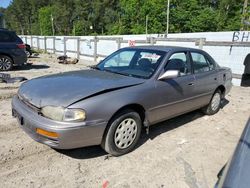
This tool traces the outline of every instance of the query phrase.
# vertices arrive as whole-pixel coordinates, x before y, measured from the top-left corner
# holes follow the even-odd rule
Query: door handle
[[[192,82],[187,85],[192,86],[195,84]]]

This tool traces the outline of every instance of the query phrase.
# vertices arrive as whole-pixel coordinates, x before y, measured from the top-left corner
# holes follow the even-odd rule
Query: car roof
[[[155,45],[145,45],[143,46],[138,46],[128,47],[126,48],[133,49],[140,49],[153,50],[157,50],[166,52],[173,51],[178,51],[182,50],[187,51],[191,51],[189,50],[203,52],[202,50],[198,49],[185,47],[175,46],[171,46]]]

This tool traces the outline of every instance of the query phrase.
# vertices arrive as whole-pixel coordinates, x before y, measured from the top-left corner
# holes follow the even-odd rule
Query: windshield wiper
[[[92,69],[100,70],[100,68],[95,65],[89,65],[91,66],[87,66]]]
[[[149,77],[138,75],[131,75],[134,77],[146,79]]]
[[[131,76],[129,77],[133,76],[133,75],[126,73],[118,72],[114,72],[114,73],[127,76]]]
[[[136,75],[122,72],[119,72],[113,71],[109,69],[102,69],[105,71],[113,73],[122,75],[132,77],[141,78],[145,79],[148,77],[144,76]]]
[[[130,74],[124,73],[113,71],[109,69],[102,69],[105,71],[117,74],[128,76],[130,76]]]

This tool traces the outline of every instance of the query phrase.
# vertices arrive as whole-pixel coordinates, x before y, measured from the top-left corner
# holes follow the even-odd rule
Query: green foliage
[[[38,18],[41,32],[41,35],[51,35],[53,34],[52,27],[52,19],[51,21],[52,15],[52,7],[47,6],[49,7],[44,7],[39,9],[39,14]]]
[[[142,34],[146,32],[146,17],[148,17],[148,33],[163,33],[166,31],[167,13],[167,0],[38,0],[13,0],[9,7],[4,12],[8,28],[15,30],[18,34],[49,35],[53,35],[51,17],[53,17],[53,24],[55,31],[55,35],[85,35],[116,34]],[[242,27],[242,18],[249,21],[249,10],[242,16],[242,11],[244,0],[170,0],[170,17],[169,32],[198,32],[211,31],[240,30]]]
[[[157,33],[164,32],[166,27],[166,1],[164,0],[139,0],[141,1],[133,0],[120,0],[121,8],[121,17],[123,25],[128,29],[128,33],[138,34],[145,33],[146,17],[147,15],[148,17],[148,32],[151,33]]]

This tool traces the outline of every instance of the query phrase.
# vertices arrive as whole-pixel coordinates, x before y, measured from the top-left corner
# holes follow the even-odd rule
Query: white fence
[[[167,38],[163,35],[159,35],[155,34],[151,35],[128,35],[106,36],[83,36],[79,37],[65,36],[20,36],[24,42],[31,45],[31,47],[44,50],[47,52],[67,55],[71,57],[76,57],[80,59],[85,59],[97,62],[118,49],[133,45],[157,45],[180,46],[198,48],[205,50],[222,66],[226,66],[231,68],[234,74],[235,79],[233,81],[235,85],[240,85],[241,76],[244,71],[244,67],[243,63],[246,57],[250,52],[250,42],[247,41],[250,39],[250,32],[220,32],[198,33],[169,34]]]

